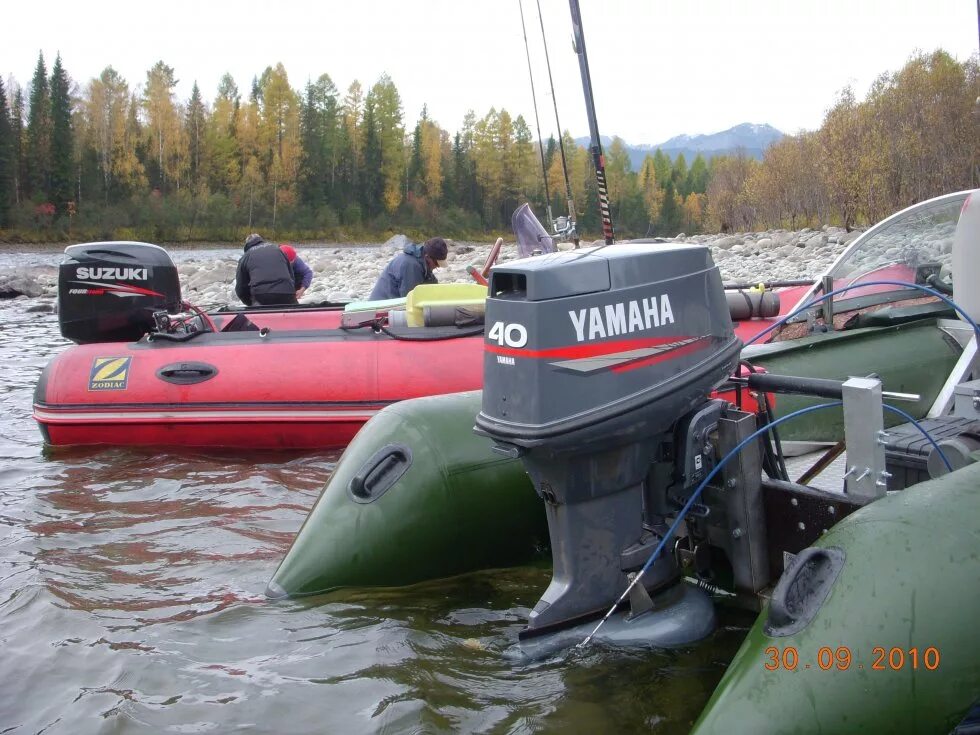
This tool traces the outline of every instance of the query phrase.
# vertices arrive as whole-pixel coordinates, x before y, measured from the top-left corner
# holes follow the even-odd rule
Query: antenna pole
[[[550,58],[540,6],[540,0],[536,0],[548,73],[549,83],[553,102],[558,140],[565,186],[567,211],[571,225],[569,229],[576,247],[578,246],[579,239],[575,225],[576,217],[576,212],[569,178],[567,162],[563,140],[562,130],[560,124],[550,62]]]
[[[546,201],[546,209],[549,226],[553,227],[553,220],[549,187],[542,140],[541,136],[533,77],[525,24],[523,12],[522,0],[518,0],[521,17],[525,46],[527,57],[529,74],[538,140]]]
[[[579,58],[580,70],[582,79],[590,132],[591,144],[590,151],[592,155],[596,174],[603,233],[606,244],[612,244],[614,240],[614,232],[611,218],[604,166],[604,159],[598,130],[589,68],[578,0],[569,0],[573,29],[573,42],[575,51]]]

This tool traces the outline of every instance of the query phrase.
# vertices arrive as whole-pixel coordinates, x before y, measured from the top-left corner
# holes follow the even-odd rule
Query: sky
[[[535,114],[521,19],[523,6],[542,137],[557,131],[538,12],[543,16],[560,126],[577,137],[589,134],[578,61],[572,49],[570,12],[567,0],[384,0],[256,1],[178,0],[154,4],[101,0],[84,3],[50,0],[39,7],[26,2],[5,3],[0,13],[3,42],[0,77],[28,86],[41,51],[49,72],[57,53],[71,78],[82,87],[110,64],[134,87],[144,85],[147,71],[160,59],[176,70],[178,100],[186,101],[195,80],[207,101],[213,100],[221,76],[230,72],[244,96],[265,68],[282,62],[295,90],[326,72],[342,94],[355,79],[367,89],[386,72],[401,94],[406,127],[412,130],[425,104],[430,118],[454,134],[469,109],[481,118],[492,108],[523,116],[536,134]],[[740,123],[768,123],[786,133],[817,129],[840,91],[849,84],[861,100],[878,74],[898,70],[914,52],[943,48],[961,62],[978,52],[977,1],[969,0],[580,0],[582,17],[600,133],[634,144],[656,144],[676,135],[714,133]]]

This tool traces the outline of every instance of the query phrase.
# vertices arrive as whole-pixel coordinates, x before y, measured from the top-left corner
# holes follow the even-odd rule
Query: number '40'
[[[527,344],[528,338],[527,330],[523,325],[515,323],[507,324],[497,320],[491,327],[487,335],[490,340],[496,341],[498,345],[519,348],[523,347]]]

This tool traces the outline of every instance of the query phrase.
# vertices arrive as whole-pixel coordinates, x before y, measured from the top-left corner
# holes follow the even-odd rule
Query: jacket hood
[[[422,259],[423,246],[416,244],[412,243],[408,243],[403,247],[402,252],[414,256],[415,258]]]

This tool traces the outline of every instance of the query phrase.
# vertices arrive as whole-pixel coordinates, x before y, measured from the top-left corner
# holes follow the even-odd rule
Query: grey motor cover
[[[538,256],[496,266],[492,271],[487,302],[483,402],[476,426],[497,439],[525,447],[558,439],[628,414],[654,402],[662,402],[657,417],[645,416],[640,423],[655,422],[667,427],[732,371],[740,345],[735,337],[720,275],[706,246],[624,244]],[[630,430],[659,431],[651,426],[634,427]]]

